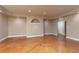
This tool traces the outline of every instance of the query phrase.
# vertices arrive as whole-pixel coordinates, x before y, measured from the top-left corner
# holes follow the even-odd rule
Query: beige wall
[[[45,35],[44,34],[43,29],[44,31],[43,22],[43,17],[33,16],[27,16],[27,19],[24,19],[16,17],[9,17],[8,22],[8,36],[22,35],[26,35],[28,37],[41,36]],[[52,34],[57,35],[57,20],[52,20],[54,21],[45,21],[45,33],[48,34]],[[41,22],[39,23],[31,23],[31,22],[33,18],[35,18],[39,20]]]
[[[13,36],[22,35],[26,35],[26,19],[21,17],[9,17],[8,20],[8,36]]]
[[[28,37],[41,36],[45,35],[44,34],[43,29],[44,31],[43,22],[43,17],[33,16],[27,16],[27,19],[24,19],[16,17],[9,17],[8,22],[8,36],[22,35],[26,35]],[[52,34],[57,35],[57,20],[52,20],[54,21],[45,21],[45,34]],[[33,18],[35,18],[39,20],[41,22],[39,23],[31,23],[31,22]]]
[[[0,39],[2,39],[8,36],[8,17],[2,14],[0,14]]]
[[[58,33],[58,24],[57,26],[58,21],[56,20],[51,21],[53,22],[52,25],[52,33],[55,35],[59,34]]]
[[[46,20],[45,23],[45,34],[52,34],[52,26],[53,22],[48,20]]]
[[[26,26],[27,36],[28,37],[38,36],[42,36],[43,34],[43,18],[41,17],[35,16],[37,17],[33,16],[27,16]],[[31,23],[31,21],[34,17],[35,18],[39,20],[41,22],[39,23]]]
[[[73,15],[68,16],[64,19],[67,21],[67,37],[71,38],[72,39],[79,39],[79,14],[75,14]]]
[[[46,20],[45,23],[45,34],[48,34],[46,35],[52,34],[57,35],[57,20],[51,20],[53,21],[50,20]]]
[[[37,17],[33,16],[27,16],[27,19],[20,18],[16,17],[9,17],[8,22],[8,36],[13,36],[26,35],[28,37],[38,36],[42,36],[43,34],[43,18],[42,17],[38,17],[37,15]],[[41,23],[31,23],[31,21],[33,18],[37,18],[40,22]]]

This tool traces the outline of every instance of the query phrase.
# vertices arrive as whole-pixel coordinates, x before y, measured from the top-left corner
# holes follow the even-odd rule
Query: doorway
[[[58,36],[59,48],[58,47],[59,52],[63,52],[64,48],[66,44],[65,45],[66,41],[66,20],[65,22],[64,18],[59,18],[58,21]]]

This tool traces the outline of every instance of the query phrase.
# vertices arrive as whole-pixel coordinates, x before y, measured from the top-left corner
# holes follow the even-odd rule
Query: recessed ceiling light
[[[31,10],[28,10],[29,13],[31,13]]]
[[[48,12],[43,12],[43,15],[46,15],[47,13]]]
[[[0,10],[1,13],[3,11],[1,10]]]

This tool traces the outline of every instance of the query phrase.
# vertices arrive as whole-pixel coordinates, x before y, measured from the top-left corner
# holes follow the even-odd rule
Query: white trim
[[[79,41],[79,39],[72,37],[68,36],[65,38],[71,39],[77,41]]]
[[[45,35],[53,35],[57,36],[57,34],[51,33],[45,33]]]
[[[0,38],[0,42],[1,42],[8,38],[9,37],[5,37],[1,39]]]
[[[45,35],[41,34],[39,35],[27,35],[27,38],[34,37],[41,37]]]
[[[21,37],[26,36],[27,38],[27,35],[11,35],[13,36],[8,36],[8,38],[13,37]]]
[[[45,35],[52,35],[54,33],[45,33]]]
[[[8,36],[8,38],[15,37],[21,37],[26,36],[27,38],[34,37],[40,37],[45,35],[41,34],[39,35],[16,35]]]

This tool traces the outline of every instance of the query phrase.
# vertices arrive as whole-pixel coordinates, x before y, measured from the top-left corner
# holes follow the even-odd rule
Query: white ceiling
[[[49,17],[53,17],[58,16],[65,13],[70,11],[79,7],[79,6],[74,5],[76,6],[72,5],[4,5],[2,6],[10,12],[14,14],[25,15],[32,14],[30,15],[39,16],[43,16],[43,13],[46,12],[46,16]],[[28,12],[28,10],[31,10],[31,13]]]

